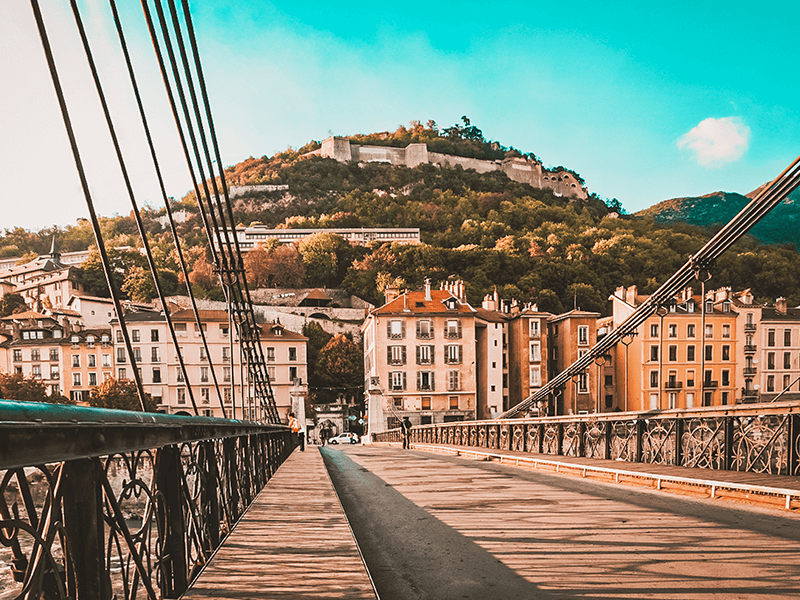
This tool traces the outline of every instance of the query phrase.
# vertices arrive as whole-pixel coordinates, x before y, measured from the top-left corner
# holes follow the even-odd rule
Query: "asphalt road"
[[[575,598],[652,598],[691,599],[800,598],[800,514],[694,499],[481,462],[385,447],[352,446],[322,449],[325,462],[381,599],[469,600]]]

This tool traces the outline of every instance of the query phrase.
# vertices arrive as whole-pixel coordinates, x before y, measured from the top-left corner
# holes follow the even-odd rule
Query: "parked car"
[[[355,444],[359,443],[359,438],[357,434],[353,433],[343,433],[329,439],[328,442],[330,444]]]

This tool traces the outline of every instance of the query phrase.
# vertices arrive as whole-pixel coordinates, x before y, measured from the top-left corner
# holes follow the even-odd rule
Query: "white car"
[[[354,433],[343,433],[329,439],[328,443],[333,445],[338,444],[355,444],[359,443],[359,437]]]

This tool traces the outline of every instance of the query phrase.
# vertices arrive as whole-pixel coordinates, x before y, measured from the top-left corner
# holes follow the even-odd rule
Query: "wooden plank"
[[[184,599],[236,599],[240,600],[273,599],[335,598],[349,600],[376,599],[373,587],[338,499],[336,495],[318,449],[312,446],[304,452],[297,451],[282,465],[185,595]]]

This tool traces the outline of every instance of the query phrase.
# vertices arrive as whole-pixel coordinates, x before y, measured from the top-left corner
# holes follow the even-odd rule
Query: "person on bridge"
[[[288,416],[288,424],[291,431],[298,436],[298,440],[301,451],[304,451],[305,433],[301,424],[292,411]]]
[[[408,416],[405,416],[401,422],[403,445],[403,449],[409,449],[410,445],[410,441],[412,426]]]

